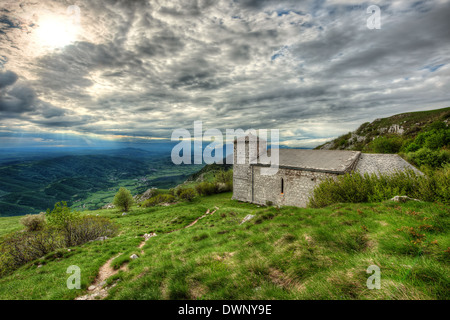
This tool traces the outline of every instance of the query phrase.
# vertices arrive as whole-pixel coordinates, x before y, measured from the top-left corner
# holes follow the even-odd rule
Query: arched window
[[[281,182],[281,194],[284,194],[284,180],[282,177]]]

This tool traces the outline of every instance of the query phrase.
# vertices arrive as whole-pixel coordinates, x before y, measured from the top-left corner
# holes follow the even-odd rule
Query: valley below
[[[44,158],[36,159],[25,159],[21,158],[17,161],[10,157],[7,162],[0,162],[0,216],[22,215],[41,212],[53,207],[56,202],[65,201],[73,208],[79,210],[92,210],[100,208],[106,204],[111,202],[119,187],[125,187],[135,194],[139,194],[150,188],[171,188],[184,181],[187,177],[201,169],[202,165],[175,166],[167,153],[153,153],[138,149],[129,148],[107,151],[102,154],[78,154]]]

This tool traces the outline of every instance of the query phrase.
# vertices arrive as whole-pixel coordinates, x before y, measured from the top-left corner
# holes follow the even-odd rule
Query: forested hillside
[[[115,153],[118,155],[72,155],[0,166],[0,216],[20,215],[40,212],[52,207],[56,202],[67,201],[70,206],[81,209],[96,209],[111,201],[119,186],[126,186],[135,193],[143,192],[150,187],[167,188],[172,187],[183,181],[191,174],[199,170],[199,166],[175,166],[167,156],[154,156],[143,151],[126,149]]]

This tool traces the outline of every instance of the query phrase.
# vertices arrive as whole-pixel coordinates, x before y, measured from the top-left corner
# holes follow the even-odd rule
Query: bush
[[[448,204],[450,203],[450,165],[443,169],[431,172],[429,176],[416,174],[413,170],[384,175],[352,173],[325,180],[315,188],[309,202],[309,207],[323,207],[337,203],[347,203],[378,202],[387,200],[397,195],[404,195],[426,201],[436,201]]]
[[[206,196],[218,193],[218,188],[219,190],[218,184],[204,181],[196,185],[195,188],[198,194],[202,196]]]
[[[450,151],[446,150],[436,150],[434,151],[430,149],[426,148],[422,148],[415,152],[409,152],[406,156],[409,161],[420,167],[424,166],[432,168],[442,168],[445,164],[450,163]]]
[[[420,149],[421,147],[421,146],[414,142],[410,143],[407,147],[406,145],[405,150],[407,152],[414,152]]]
[[[24,232],[21,231],[15,232],[2,238],[0,245],[0,277],[11,271],[12,271],[29,262],[38,259],[55,250],[71,246],[80,245],[91,240],[95,240],[100,237],[112,237],[118,234],[118,226],[106,218],[94,216],[77,217],[76,219],[72,219],[64,224],[50,224],[46,226],[41,230]],[[55,206],[58,210],[65,207]]]
[[[450,204],[450,164],[448,164],[441,170],[436,170],[433,174],[434,187],[435,197],[435,201],[437,201],[446,204]]]
[[[115,195],[113,203],[116,207],[123,211],[128,212],[132,205],[134,201],[134,200],[130,192],[130,191],[123,187],[120,187],[120,188],[117,194]]]
[[[141,204],[141,206],[146,207],[151,207],[161,203],[171,203],[175,201],[175,197],[173,195],[169,194],[159,194],[145,201]]]
[[[377,138],[371,142],[370,147],[375,153],[398,153],[402,147],[403,141],[401,137],[394,136],[392,137],[388,137],[382,136]]]
[[[196,194],[195,190],[192,188],[188,188],[184,189],[180,192],[179,197],[184,200],[191,201],[195,198]]]
[[[226,183],[219,183],[217,184],[218,192],[219,193],[232,191],[233,189],[233,183],[234,182],[230,181]]]
[[[65,228],[68,223],[78,218],[78,213],[72,210],[68,207],[66,202],[62,201],[55,204],[53,210],[47,209],[47,213],[46,216],[49,224],[57,228]]]
[[[181,193],[185,190],[184,189],[180,187],[179,189],[178,187],[175,191],[176,196],[179,197],[180,197]]]
[[[97,216],[84,216],[79,219],[71,222],[70,222],[64,233],[65,242],[67,246],[71,246],[80,245],[89,241],[97,239],[101,237],[106,237],[110,238],[116,236],[118,232],[118,226],[106,218]]]
[[[440,130],[431,135],[425,139],[424,143],[424,147],[429,149],[436,150],[441,148],[447,144],[448,144],[448,140],[447,136],[450,131],[446,132],[444,130]]]
[[[2,258],[0,264],[0,272],[4,274],[5,273],[16,269],[24,264],[39,258],[59,248],[64,247],[65,243],[64,238],[58,230],[54,228],[44,228],[43,230],[32,232],[16,232],[3,238],[1,246]]]
[[[223,183],[225,184],[233,181],[233,170],[227,170],[229,171],[221,170],[215,175],[215,182],[219,183]]]
[[[20,223],[25,226],[27,231],[31,232],[32,231],[37,231],[41,230],[45,227],[46,223],[45,220],[45,216],[44,212],[36,215],[27,215],[20,220]]]
[[[202,196],[206,196],[219,193],[231,191],[233,186],[233,170],[224,171],[226,170],[221,170],[215,174],[214,182],[203,181],[195,186],[195,189],[198,194]]]

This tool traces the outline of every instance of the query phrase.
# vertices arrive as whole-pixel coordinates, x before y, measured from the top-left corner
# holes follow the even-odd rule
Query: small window
[[[284,180],[282,177],[281,182],[281,194],[284,194]]]

